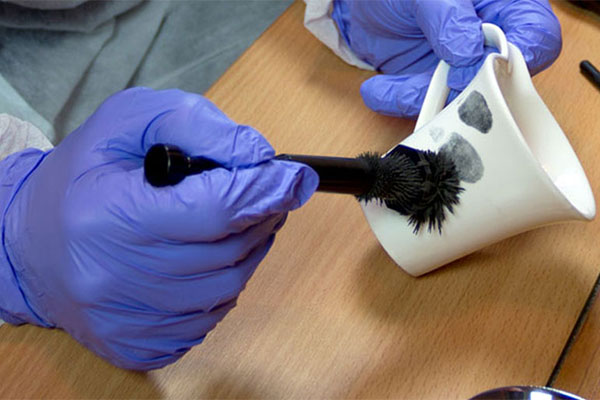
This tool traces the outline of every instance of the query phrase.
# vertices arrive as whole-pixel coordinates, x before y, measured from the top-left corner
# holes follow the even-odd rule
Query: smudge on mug
[[[492,126],[493,120],[492,114],[483,95],[477,91],[473,91],[466,99],[459,108],[458,111],[460,119],[467,125],[472,127],[485,134],[489,132]]]
[[[457,133],[453,132],[449,140],[440,148],[440,152],[446,153],[454,162],[458,171],[459,178],[463,181],[470,183],[475,183],[483,177],[484,167],[481,158],[473,146],[465,139]]]

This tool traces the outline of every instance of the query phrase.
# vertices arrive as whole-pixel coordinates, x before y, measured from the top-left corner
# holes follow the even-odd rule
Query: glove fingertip
[[[438,41],[432,44],[434,51],[439,57],[447,62],[452,66],[461,67],[472,65],[480,60],[484,54],[484,39],[481,27],[481,21],[477,20],[475,24],[469,24],[452,26],[448,26],[444,32],[444,36]]]
[[[508,34],[507,39],[515,44],[521,51],[531,74],[534,75],[548,68],[560,55],[562,48],[562,38],[559,36],[555,36],[548,34],[543,36],[537,41],[535,46],[531,46],[524,41],[522,37],[515,35]]]
[[[447,81],[450,88],[459,91],[464,90],[477,74],[485,61],[490,54],[498,52],[497,48],[489,47],[485,47],[483,55],[479,61],[472,65],[461,67],[452,67],[449,72]]]
[[[303,164],[286,162],[289,166],[290,169],[288,173],[290,178],[287,188],[287,210],[290,211],[301,207],[310,199],[316,190],[319,184],[319,175],[311,168]]]
[[[426,73],[412,76],[390,76],[380,75],[365,81],[361,86],[360,92],[364,102],[370,109],[384,115],[405,118],[413,118],[417,117],[421,108],[430,79],[432,75]]]
[[[238,125],[235,132],[232,147],[231,145],[232,152],[230,158],[225,164],[229,167],[248,167],[272,159],[275,155],[274,149],[264,136],[252,127],[245,125]]]
[[[448,74],[447,84],[450,88],[455,90],[460,91],[464,90],[476,75],[482,63],[479,63],[474,66],[458,68],[451,68]]]
[[[481,26],[482,22],[477,13],[473,4],[470,0],[464,1],[455,1],[445,0],[437,2],[434,7],[428,2],[415,2],[415,10],[417,23],[424,33],[434,52],[437,56],[454,66],[464,66],[473,64],[483,55],[484,38]]]
[[[542,71],[553,63],[558,57],[562,49],[562,31],[561,24],[548,0],[530,0],[526,1],[512,2],[510,6],[499,9],[500,5],[492,6],[490,12],[495,12],[498,16],[494,22],[505,32],[507,40],[519,48],[523,55],[532,75]]]
[[[294,210],[302,206],[307,202],[317,189],[319,182],[319,178],[317,174],[313,169],[306,165],[298,162],[279,160],[273,160],[264,166],[259,173],[272,176],[270,180],[273,184],[269,195],[265,198],[269,200],[265,205],[267,211],[262,211],[266,214],[285,213]]]
[[[448,97],[446,101],[446,105],[450,104],[455,99],[456,99],[461,92],[457,90],[451,89],[448,95]]]

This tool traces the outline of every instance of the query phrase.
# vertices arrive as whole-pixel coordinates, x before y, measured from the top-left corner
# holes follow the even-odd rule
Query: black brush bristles
[[[380,154],[369,152],[360,155],[356,158],[363,160],[368,164],[373,183],[369,191],[357,196],[358,200],[368,202],[374,200],[379,202],[388,201],[396,201],[402,204],[410,204],[418,200],[421,195],[422,189],[422,181],[421,174],[417,166],[407,157],[403,155],[393,155],[389,157],[382,158]]]
[[[460,181],[456,167],[452,159],[444,153],[437,153],[430,151],[419,151],[405,148],[400,150],[407,150],[411,153],[404,153],[400,151],[393,151],[383,158],[373,153],[367,153],[359,156],[371,165],[375,176],[373,187],[366,194],[356,197],[360,200],[367,201],[378,199],[385,202],[386,206],[408,217],[409,224],[414,227],[413,231],[416,235],[423,226],[427,225],[429,232],[436,230],[441,234],[443,223],[446,219],[446,211],[453,213],[455,205],[459,204],[459,195],[463,190],[460,186]]]

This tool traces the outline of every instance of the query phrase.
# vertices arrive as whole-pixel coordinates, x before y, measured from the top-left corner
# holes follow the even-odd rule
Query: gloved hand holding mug
[[[523,54],[531,73],[536,74],[550,65],[558,56],[562,46],[560,25],[547,0],[335,0],[332,16],[345,40],[356,56],[383,73],[363,82],[361,93],[367,106],[376,111],[388,115],[403,117],[414,117],[418,115],[434,70],[441,58],[452,66],[448,79],[451,100],[466,87],[479,69],[485,58],[493,49],[485,48],[481,26],[482,22],[497,24],[505,33],[508,41],[517,46]]]
[[[274,150],[262,136],[252,128],[234,123],[205,97],[176,90],[158,91],[142,88],[134,88],[115,94],[103,103],[96,112],[54,149],[47,152],[30,149],[11,155],[0,163],[0,196],[2,240],[0,255],[0,317],[14,324],[28,323],[64,329],[85,346],[117,366],[140,370],[158,368],[175,361],[205,337],[235,304],[238,296],[269,249],[288,212],[304,204],[316,189],[318,178],[314,170],[300,164],[273,160]],[[210,158],[226,166],[189,177],[176,186],[156,188],[145,182],[142,165],[145,152],[157,142],[173,144],[190,154]]]

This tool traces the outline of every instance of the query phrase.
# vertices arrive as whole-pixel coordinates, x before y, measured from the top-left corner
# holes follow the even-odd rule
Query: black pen
[[[585,60],[580,63],[580,70],[596,87],[600,89],[600,73],[591,62]]]

